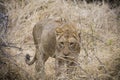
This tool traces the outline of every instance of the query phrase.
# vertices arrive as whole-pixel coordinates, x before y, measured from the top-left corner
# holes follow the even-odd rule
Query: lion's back
[[[50,21],[52,22],[47,22],[44,24],[43,24],[40,22],[37,23],[34,28],[33,31],[34,42],[39,46],[42,45],[41,47],[42,47],[44,53],[48,56],[53,56],[55,52],[55,47],[56,43],[55,32],[56,27],[60,26],[59,25],[58,23],[54,22]]]

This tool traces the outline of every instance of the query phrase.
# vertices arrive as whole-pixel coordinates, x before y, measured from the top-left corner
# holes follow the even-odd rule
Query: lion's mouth
[[[67,59],[71,58],[69,59],[74,59],[74,57],[70,56],[64,56],[64,58],[69,58]]]
[[[71,56],[60,56],[56,58],[66,61],[74,61],[75,58]]]
[[[75,59],[73,57],[69,56],[65,56],[62,58],[69,59]]]

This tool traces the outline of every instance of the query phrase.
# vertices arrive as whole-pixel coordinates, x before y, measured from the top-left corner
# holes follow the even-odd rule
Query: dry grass
[[[84,80],[91,80],[89,79],[88,79],[88,75],[91,75],[91,79],[98,77],[100,74],[104,74],[105,72],[104,67],[108,73],[109,72],[110,72],[112,61],[110,63],[109,61],[117,57],[113,55],[118,55],[120,50],[118,46],[117,48],[118,38],[117,34],[118,22],[117,17],[118,17],[115,9],[113,10],[109,9],[109,8],[108,4],[104,3],[105,4],[98,4],[92,3],[88,4],[85,2],[80,2],[77,6],[75,2],[67,2],[64,0],[18,0],[20,1],[14,0],[10,0],[12,1],[7,1],[6,0],[5,5],[8,11],[9,21],[8,31],[7,36],[8,42],[23,49],[22,51],[13,48],[5,49],[13,56],[18,54],[19,55],[12,58],[15,58],[20,66],[26,69],[26,71],[30,72],[33,77],[34,73],[34,65],[29,67],[25,64],[24,60],[25,54],[29,53],[32,57],[33,56],[35,52],[35,48],[33,44],[32,31],[32,30],[34,26],[38,21],[42,21],[48,19],[54,20],[58,20],[61,18],[64,20],[68,21],[72,21],[76,23],[81,29],[82,35],[81,34],[82,40],[81,46],[82,48],[79,58],[79,63],[82,65],[80,65],[87,73],[87,74],[83,71],[80,68],[77,73],[79,75],[84,77],[79,79]],[[53,77],[54,71],[54,61],[55,60],[51,59],[47,63],[46,67],[46,71],[48,74],[48,76],[52,75]],[[71,79],[74,80],[79,80],[77,79]],[[49,64],[53,64],[52,66]]]

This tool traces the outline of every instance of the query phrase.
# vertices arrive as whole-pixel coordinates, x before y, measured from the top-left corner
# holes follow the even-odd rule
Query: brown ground
[[[75,22],[81,29],[82,34],[81,39],[82,37],[82,41],[81,45],[82,49],[79,56],[79,60],[80,66],[77,71],[77,75],[79,75],[81,80],[88,80],[97,78],[102,75],[101,74],[105,75],[104,74],[109,76],[109,73],[115,80],[119,80],[118,76],[120,76],[119,62],[120,56],[120,51],[119,46],[120,48],[118,28],[120,24],[118,15],[117,15],[119,11],[119,7],[114,9],[110,9],[108,4],[106,3],[102,4],[98,3],[99,4],[91,3],[89,4],[85,2],[80,2],[79,5],[76,5],[75,2],[67,2],[64,0],[35,0],[37,1],[31,0],[25,0],[19,1],[13,0],[11,1],[7,2],[6,0],[5,5],[8,11],[9,21],[9,23],[7,35],[7,41],[13,45],[14,45],[19,47],[23,49],[21,50],[14,48],[5,48],[6,52],[10,53],[17,62],[19,66],[26,70],[26,71],[30,73],[31,76],[34,76],[34,65],[30,66],[26,65],[24,59],[26,54],[31,54],[29,55],[34,56],[35,50],[35,48],[32,36],[32,30],[34,26],[39,20],[50,19],[58,20],[61,18],[64,20],[71,21]],[[55,62],[53,58],[51,58],[47,61],[46,66],[46,71],[48,78],[48,80],[53,80],[54,74],[55,72],[54,67]],[[84,69],[87,73],[83,72]],[[88,78],[90,74],[91,78]],[[75,78],[71,80],[77,80]],[[82,69],[79,68],[82,67]]]

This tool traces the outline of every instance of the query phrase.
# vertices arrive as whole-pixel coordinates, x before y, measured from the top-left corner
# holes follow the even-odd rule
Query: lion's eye
[[[70,48],[71,47],[75,46],[75,43],[74,42],[70,42],[69,46],[70,44]]]
[[[61,45],[64,45],[64,42],[60,42]]]
[[[59,42],[59,46],[60,48],[64,48],[64,42]]]
[[[77,47],[77,43],[73,42],[70,42],[69,45],[69,49],[73,51],[75,51],[78,46]]]

